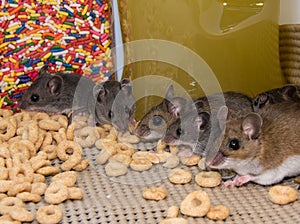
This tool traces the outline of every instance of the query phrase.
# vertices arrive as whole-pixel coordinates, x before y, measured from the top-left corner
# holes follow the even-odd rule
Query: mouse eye
[[[152,120],[153,124],[153,125],[158,126],[162,124],[163,122],[163,118],[161,116],[157,115],[155,116],[154,116]]]
[[[127,105],[125,108],[125,113],[129,114],[131,112],[129,107]]]
[[[180,128],[179,127],[176,131],[177,136],[180,136],[184,134],[184,130]]]
[[[110,110],[108,114],[108,116],[111,120],[114,116],[114,115],[112,111]]]
[[[239,140],[237,139],[233,139],[231,140],[230,141],[228,147],[232,149],[233,150],[238,150],[240,147]]]
[[[37,102],[39,99],[39,95],[35,94],[34,93],[31,97],[31,101],[33,102]]]

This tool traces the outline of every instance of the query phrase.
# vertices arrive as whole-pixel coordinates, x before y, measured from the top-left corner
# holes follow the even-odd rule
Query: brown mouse
[[[117,130],[121,131],[125,131],[129,129],[130,123],[134,124],[135,122],[134,118],[135,106],[135,101],[132,94],[132,83],[129,79],[125,78],[120,82],[113,80],[106,81],[98,84],[94,87],[93,94],[96,100],[95,109],[95,118],[96,124],[100,125],[107,124],[113,124]]]
[[[172,84],[167,89],[165,97],[161,103],[153,107],[143,116],[138,125],[134,131],[134,134],[143,139],[149,141],[157,141],[163,137],[169,125],[175,121],[180,115],[190,110],[192,105],[191,100],[183,97],[178,96],[174,96],[174,89]]]
[[[277,88],[266,91],[259,94],[253,98],[253,106],[254,112],[258,112],[263,109],[265,109],[268,105],[285,101],[298,102],[300,102],[300,90],[299,86],[291,84],[289,84],[279,88]]]
[[[275,104],[269,105],[267,110],[264,110],[261,114],[255,113],[251,113],[239,120],[234,120],[227,122],[222,143],[217,153],[211,152],[215,155],[208,155],[212,159],[207,160],[207,165],[212,168],[219,169],[230,169],[235,171],[238,175],[234,180],[225,183],[226,186],[240,186],[250,181],[263,185],[269,185],[277,183],[281,181],[286,177],[290,177],[300,174],[300,145],[299,141],[300,125],[300,103],[282,102]],[[225,110],[222,107],[220,111]]]
[[[222,93],[218,93],[199,98],[194,101],[195,109],[187,113],[186,113],[171,124],[170,124],[162,141],[163,141],[170,145],[182,145],[189,146],[192,150],[193,154],[200,154],[204,157],[209,147],[208,143],[211,135],[216,136],[220,135],[221,131],[219,127],[219,123],[216,118],[216,114],[219,107],[222,106],[222,95],[223,95],[225,102],[229,109],[229,112],[227,118],[229,120],[238,119],[253,111],[252,110],[251,99],[247,95],[236,92],[226,92]]]
[[[87,112],[93,103],[92,91],[95,84],[91,79],[75,74],[66,73],[64,74],[60,73],[52,74],[48,72],[48,65],[44,65],[41,69],[36,80],[32,84],[25,92],[22,97],[18,105],[20,109],[27,110],[40,111],[49,113],[68,114],[72,111]]]

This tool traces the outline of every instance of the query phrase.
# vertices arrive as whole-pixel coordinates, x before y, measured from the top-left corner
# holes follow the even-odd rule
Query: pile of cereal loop
[[[53,72],[70,72],[88,76],[96,82],[110,78],[112,65],[111,54],[111,27],[110,23],[111,11],[109,0],[21,0],[0,0],[0,7],[0,108],[11,109],[16,110],[18,101],[24,92],[36,77],[40,68],[45,64],[49,65]]]

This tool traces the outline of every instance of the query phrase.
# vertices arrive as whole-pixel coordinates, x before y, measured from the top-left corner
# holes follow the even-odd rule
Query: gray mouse
[[[93,92],[94,98],[96,99],[95,108],[95,120],[96,124],[100,125],[105,124],[113,124],[117,130],[122,131],[129,130],[129,124],[135,124],[134,116],[135,110],[135,101],[132,94],[132,83],[129,79],[125,78],[120,82],[113,80],[106,81],[98,84],[94,87]]]
[[[134,134],[143,139],[147,141],[156,141],[162,138],[166,131],[168,126],[172,123],[182,114],[191,109],[192,105],[191,100],[187,99],[188,98],[178,96],[174,96],[174,90],[173,85],[170,85],[166,92],[165,97],[161,103],[151,108],[142,118],[134,131]]]
[[[40,70],[37,78],[27,90],[26,90],[21,99],[18,106],[20,109],[34,111],[40,111],[49,113],[62,114],[68,114],[72,111],[76,112],[83,113],[87,112],[93,103],[92,91],[94,87],[95,83],[90,79],[76,74],[72,74],[66,73],[64,74],[60,73],[52,74],[48,72],[48,65],[44,65]]]
[[[253,98],[253,106],[254,112],[258,112],[263,109],[265,109],[268,105],[285,101],[298,102],[300,102],[300,90],[299,86],[291,84],[289,84],[279,88],[277,88],[266,91],[259,94]]]
[[[201,156],[205,156],[207,152],[207,145],[211,134],[215,139],[222,133],[219,127],[219,122],[216,118],[217,111],[222,105],[221,94],[224,96],[225,102],[229,109],[227,120],[235,120],[240,118],[252,111],[251,98],[244,94],[230,91],[231,92],[218,93],[196,99],[194,103],[196,110],[192,110],[176,120],[169,126],[162,141],[163,141],[170,145],[184,145],[190,147],[192,150],[192,154],[200,154]],[[190,156],[189,154],[184,156]]]
[[[251,113],[239,120],[234,120],[227,122],[223,140],[219,151],[210,157],[211,159],[207,160],[207,165],[212,168],[217,169],[231,169],[238,173],[234,180],[225,183],[226,186],[240,186],[250,181],[263,185],[269,185],[277,183],[281,181],[286,177],[290,177],[300,174],[300,146],[299,142],[300,124],[300,104],[291,102],[282,102],[275,104],[269,105],[268,110],[264,110],[261,114],[255,113]],[[226,107],[219,110],[226,110]]]

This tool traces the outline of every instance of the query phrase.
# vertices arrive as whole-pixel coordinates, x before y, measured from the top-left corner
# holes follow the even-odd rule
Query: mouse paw
[[[223,184],[227,187],[234,187],[241,186],[246,183],[252,180],[253,178],[254,177],[250,175],[246,175],[240,176],[238,175],[232,180],[227,181]]]

